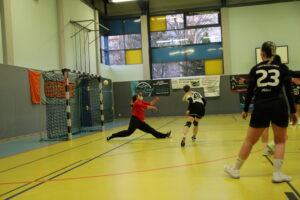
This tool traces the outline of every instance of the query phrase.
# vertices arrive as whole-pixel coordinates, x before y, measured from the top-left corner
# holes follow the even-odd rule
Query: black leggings
[[[139,129],[147,133],[149,133],[153,135],[154,137],[159,138],[164,138],[168,136],[168,134],[164,134],[157,131],[151,127],[146,123],[141,121],[136,117],[135,116],[131,116],[130,122],[129,125],[128,130],[124,130],[117,133],[112,134],[111,138],[120,137],[125,137],[129,136],[137,129]]]

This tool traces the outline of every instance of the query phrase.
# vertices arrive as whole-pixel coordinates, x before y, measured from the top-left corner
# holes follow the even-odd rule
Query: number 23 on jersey
[[[275,69],[266,70],[262,69],[256,71],[256,74],[261,74],[260,78],[257,79],[257,87],[276,86],[278,85],[280,81],[279,80],[280,73],[279,70]]]

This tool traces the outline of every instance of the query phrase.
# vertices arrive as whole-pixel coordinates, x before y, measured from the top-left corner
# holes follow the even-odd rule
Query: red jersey
[[[133,105],[133,110],[132,115],[136,117],[142,121],[143,123],[144,121],[144,117],[145,109],[147,109],[147,105],[148,106],[152,104],[149,102],[136,100]]]

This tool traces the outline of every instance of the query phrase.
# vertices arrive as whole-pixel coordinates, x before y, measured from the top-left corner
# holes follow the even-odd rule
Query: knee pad
[[[193,121],[193,125],[196,126],[198,126],[198,122],[197,121]]]
[[[188,121],[187,121],[185,125],[185,126],[190,127],[191,127],[191,125],[192,123]]]

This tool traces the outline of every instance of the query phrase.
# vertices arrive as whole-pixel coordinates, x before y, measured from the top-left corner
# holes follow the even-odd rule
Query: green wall
[[[66,48],[66,67],[75,69],[76,60],[74,52],[75,45],[74,43],[74,39],[69,38],[74,34],[74,29],[73,25],[69,23],[70,21],[71,20],[76,21],[83,20],[87,20],[94,19],[94,11],[89,7],[83,3],[79,0],[64,0],[63,2],[64,14],[64,23],[65,27],[64,31]],[[94,42],[90,44],[89,49],[90,47],[90,59],[91,73],[96,74],[97,71],[96,66],[96,61],[95,40]],[[90,31],[89,36],[90,41],[94,40],[95,38],[95,32],[91,32]],[[88,29],[94,30],[94,25],[93,23],[87,27],[90,28]],[[79,23],[84,26],[85,26],[89,23],[87,22],[83,22],[85,23]]]
[[[56,0],[41,0],[37,1],[29,0],[11,0],[12,22],[13,41],[14,57],[14,65],[38,69],[49,70],[56,69],[59,64],[58,44],[57,21],[57,17]]]
[[[228,15],[229,27],[227,27],[229,32],[230,56],[231,66],[225,66],[231,68],[230,70],[231,74],[235,74],[248,73],[253,65],[255,65],[255,48],[260,47],[263,42],[269,40],[273,41],[278,45],[288,45],[289,57],[289,65],[290,69],[299,70],[300,68],[300,58],[299,54],[300,44],[300,1],[294,2],[280,3],[256,6],[229,8]]]

